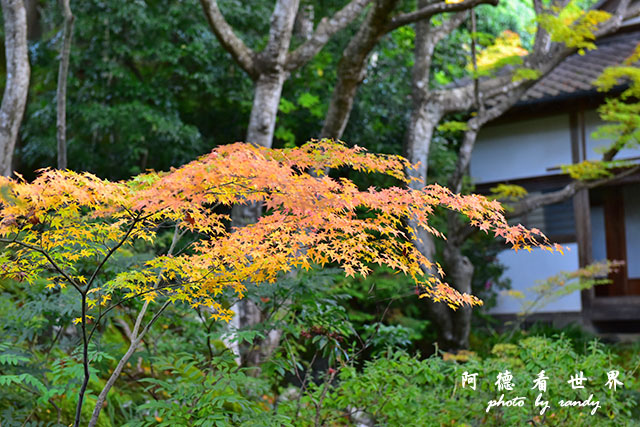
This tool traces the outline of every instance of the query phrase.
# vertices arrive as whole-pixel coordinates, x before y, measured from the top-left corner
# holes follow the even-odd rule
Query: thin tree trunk
[[[286,72],[282,70],[278,70],[274,72],[261,74],[256,82],[255,87],[253,103],[247,133],[247,138],[246,142],[253,143],[266,147],[271,147],[276,123],[277,115],[283,84],[287,77]]]
[[[294,34],[300,37],[306,41],[310,40],[313,36],[314,28],[314,6],[311,4],[307,4],[300,8],[298,11],[294,25]]]
[[[463,177],[468,171],[474,145],[479,131],[488,122],[498,117],[514,105],[521,97],[538,80],[530,80],[500,83],[501,76],[495,79],[483,82],[474,79],[473,83],[465,88],[458,88],[437,92],[437,96],[443,100],[440,104],[445,112],[463,111],[475,106],[476,113],[467,123],[467,129],[462,140],[455,169],[448,183],[451,190],[459,193],[462,189]],[[445,243],[444,253],[445,269],[450,285],[460,292],[470,293],[474,269],[468,258],[462,254],[462,246],[469,233],[455,212],[447,212],[448,239]],[[456,311],[443,312],[436,304],[431,306],[435,309],[433,319],[438,330],[439,342],[444,350],[456,351],[468,347],[471,317],[471,309],[463,306]],[[569,48],[557,46],[550,50],[547,33],[539,29],[532,54],[525,60],[525,64],[540,71],[540,79],[548,73],[573,51]],[[575,187],[570,185],[555,194],[550,194],[546,201],[550,202],[565,195],[573,194]],[[620,25],[621,19],[615,19],[600,31],[612,31]],[[486,95],[494,97],[494,105],[487,109],[484,104]],[[620,16],[624,15],[628,2],[621,2],[618,11]],[[472,59],[476,68],[475,43],[472,43]],[[472,34],[475,30],[475,18],[472,10]],[[525,209],[521,203],[519,209]],[[530,207],[536,204],[533,200]]]
[[[100,414],[110,390],[113,386],[130,358],[135,352],[149,329],[155,322],[170,303],[170,301],[165,302],[145,327],[142,331],[138,332],[140,328],[141,324],[150,302],[146,300],[136,320],[132,334],[132,341],[126,353],[120,360],[114,371],[107,381],[104,387],[98,397],[88,426],[93,427],[97,424]]]
[[[246,142],[253,143],[270,148],[272,145],[278,110],[283,85],[289,74],[285,67],[295,21],[299,6],[299,0],[278,0],[271,17],[269,40],[263,52],[259,54],[260,73],[255,82],[254,98],[249,123]],[[253,347],[242,347],[236,343],[232,348],[239,357],[242,364],[250,366],[258,366],[271,353],[265,354],[264,350],[276,347],[280,337],[280,333],[273,333],[261,340],[257,340]],[[250,327],[260,323],[264,320],[264,315],[256,304],[247,299],[242,299],[231,308],[237,314],[232,321],[232,327],[239,329]],[[248,225],[257,221],[261,213],[261,208],[259,204],[252,203],[247,205],[235,205],[232,210],[233,227]]]
[[[25,0],[25,7],[27,19],[27,37],[28,41],[34,41],[39,39],[41,35],[42,31],[41,18],[38,8],[38,0]]]
[[[445,324],[450,328],[443,331],[442,335],[438,337],[439,344],[444,350],[456,352],[469,347],[469,337],[471,326],[471,314],[472,307],[465,305],[454,310],[447,309],[448,318]],[[452,241],[446,241],[443,253],[444,257],[444,261],[448,279],[453,287],[461,293],[471,294],[471,290],[474,267],[470,260],[462,253],[460,245]],[[460,221],[452,212],[450,215],[453,221]]]
[[[333,92],[323,127],[320,134],[321,138],[341,138],[347,125],[352,108],[357,89],[364,77],[364,64],[360,67],[339,67],[339,76]],[[341,73],[341,69],[346,70]]]
[[[127,351],[120,360],[98,397],[88,426],[93,427],[98,423],[99,416],[110,390],[113,386],[130,358],[135,352],[150,328],[160,316],[170,303],[168,299],[158,310],[145,326],[141,329],[142,323],[150,303],[148,299],[143,305],[136,319],[131,335],[131,342]],[[176,224],[171,244],[167,252],[168,257],[172,255],[179,240],[183,235]],[[159,275],[155,287],[159,286],[160,280]],[[75,421],[79,424],[79,416]],[[85,365],[88,370],[88,365]]]
[[[14,150],[26,104],[30,77],[30,67],[28,57],[26,12],[23,0],[1,0],[2,11],[4,20],[6,67],[6,82],[0,112],[0,174],[7,176],[12,175],[12,163]]]
[[[72,13],[70,7],[70,0],[62,0],[62,9],[64,18],[63,39],[61,48],[57,90],[56,98],[57,98],[57,161],[58,169],[67,169],[67,152],[66,129],[66,100],[67,84],[73,27],[75,18]]]

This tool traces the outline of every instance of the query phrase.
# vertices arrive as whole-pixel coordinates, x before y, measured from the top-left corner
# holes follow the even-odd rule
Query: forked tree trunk
[[[382,37],[397,28],[422,20],[427,21],[434,15],[449,12],[458,12],[481,3],[493,3],[498,0],[465,0],[453,4],[444,2],[422,1],[418,9],[409,13],[395,13],[400,0],[351,0],[332,16],[322,18],[312,35],[312,8],[304,7],[299,16],[299,0],[277,0],[271,19],[268,43],[264,50],[258,53],[247,47],[224,18],[215,0],[199,0],[212,30],[222,45],[255,82],[255,93],[246,140],[270,148],[273,137],[282,86],[289,74],[312,59],[334,34],[353,22],[367,6],[372,5],[366,18],[344,52],[339,64],[338,79],[321,134],[322,137],[340,138],[347,124],[358,86],[364,79],[368,56]],[[236,327],[255,324],[262,320],[259,311],[248,300],[233,306],[238,315],[233,321]],[[232,215],[235,225],[246,225],[258,219],[260,212],[259,206],[238,206],[233,209]],[[293,51],[288,51],[296,15],[298,19],[298,32],[306,41]],[[279,335],[275,332],[260,345],[262,354],[275,347],[268,342]],[[258,359],[249,354],[244,360],[250,361]],[[426,152],[415,156],[425,158],[428,153],[428,147]],[[422,133],[431,133],[431,129]]]
[[[27,34],[27,18],[23,0],[1,0],[4,23],[6,66],[6,79],[4,92],[0,109],[0,174],[7,176],[13,173],[12,164],[14,150],[26,104],[30,77],[30,67],[28,57]]]
[[[402,2],[398,0],[375,0],[359,30],[351,39],[342,56],[338,65],[338,79],[333,91],[325,121],[320,136],[330,138],[341,138],[349,119],[358,87],[365,77],[367,59],[382,37],[403,26],[418,22],[429,22],[432,16],[438,15],[446,12],[459,12],[483,3],[490,3],[495,4],[498,0],[463,0],[453,3],[429,1],[421,1],[416,10],[406,13],[402,13],[397,9]],[[441,34],[449,33],[440,29],[433,34],[429,33],[433,40],[435,45]],[[431,61],[430,55],[426,60]]]
[[[269,28],[269,39],[263,51],[257,53],[245,45],[225,19],[219,8],[216,0],[199,0],[212,30],[222,45],[253,80],[255,84],[254,98],[247,132],[246,141],[266,147],[271,147],[275,128],[282,87],[291,72],[299,68],[312,59],[330,39],[333,35],[344,28],[357,18],[371,0],[351,0],[331,17],[322,17],[314,31],[313,24],[313,7],[305,6],[300,11],[300,0],[276,0]],[[241,349],[234,345],[234,350],[246,364],[257,365],[276,347],[281,333],[271,332],[265,340],[259,343],[259,349]],[[247,300],[242,300],[232,308],[236,313],[231,325],[238,328],[252,326],[264,320],[263,315],[255,304]],[[256,221],[260,215],[260,206],[256,205],[240,206],[233,207],[232,216],[234,226],[245,226]],[[293,51],[289,51],[290,44],[296,18],[298,22],[297,33],[306,41]]]
[[[266,147],[271,147],[275,128],[277,115],[283,84],[287,77],[286,72],[281,69],[270,73],[261,74],[255,84],[254,96],[247,133],[246,142],[253,143]]]
[[[535,82],[549,73],[565,58],[576,49],[550,43],[550,35],[539,25],[532,51],[524,60],[524,66],[540,71],[538,79],[513,81],[512,76],[508,74],[483,81],[474,80],[472,84],[461,87],[432,92],[427,96],[419,96],[427,88],[428,78],[421,82],[414,76],[414,107],[407,142],[408,154],[413,161],[419,160],[428,154],[430,135],[441,117],[426,114],[429,110],[429,101],[436,102],[443,114],[467,111],[475,107],[475,114],[467,121],[467,129],[461,142],[456,166],[448,184],[452,192],[461,192],[463,176],[467,173],[478,132],[485,124],[501,115],[515,104]],[[447,212],[448,236],[443,253],[447,283],[460,292],[470,293],[474,269],[468,258],[463,255],[461,249],[468,234],[457,213]],[[437,329],[441,349],[456,351],[467,347],[470,329],[471,309],[466,307],[453,311],[440,304],[430,304],[430,310]],[[560,190],[544,195],[542,199],[537,196],[531,196],[520,202],[515,209],[519,214],[530,211],[537,206],[556,202],[572,196],[578,187],[574,182]],[[599,37],[612,32],[619,28],[624,17],[631,18],[640,14],[640,7],[629,8],[629,0],[621,0],[612,18],[600,26],[595,35]],[[429,53],[429,38],[421,35],[427,27],[418,25],[416,37],[416,66],[414,73],[422,68],[422,76],[428,76],[428,68],[424,67],[424,55]],[[460,24],[465,16],[458,14],[442,25],[441,35]],[[534,0],[534,7],[537,14],[544,12],[541,0]],[[475,43],[471,43],[474,69],[475,67]],[[475,33],[475,18],[472,11],[472,33]],[[426,247],[423,253],[429,258],[430,248]],[[494,102],[489,107],[486,102],[491,98]],[[427,100],[427,104],[415,103],[421,100]],[[420,137],[423,144],[420,148]]]

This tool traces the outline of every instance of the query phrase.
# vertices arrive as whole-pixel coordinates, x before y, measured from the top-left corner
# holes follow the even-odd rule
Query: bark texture
[[[314,30],[314,19],[315,13],[313,5],[307,4],[298,10],[294,26],[294,34],[299,37],[306,41],[308,41],[312,38]]]
[[[4,21],[6,68],[7,72],[4,92],[0,109],[0,173],[5,176],[11,175],[14,150],[26,104],[30,77],[30,67],[28,57],[27,34],[27,20],[25,6],[23,0],[1,0],[2,11]]]
[[[75,18],[71,11],[70,4],[70,0],[62,0],[62,10],[64,19],[63,36],[62,44],[61,48],[56,97],[57,101],[57,163],[58,169],[67,169],[67,151],[66,128],[66,111],[67,85],[73,28]]]
[[[409,175],[426,182],[428,174],[428,160],[431,140],[436,126],[440,121],[444,114],[442,106],[445,101],[441,95],[430,91],[429,87],[430,81],[430,72],[434,50],[437,44],[448,35],[464,21],[465,13],[461,12],[454,15],[440,26],[433,28],[427,20],[416,23],[415,56],[414,66],[412,72],[412,111],[405,141],[405,156],[414,164],[420,163],[420,167],[416,170],[408,171]],[[418,4],[421,8],[430,2],[424,0],[420,0]]]

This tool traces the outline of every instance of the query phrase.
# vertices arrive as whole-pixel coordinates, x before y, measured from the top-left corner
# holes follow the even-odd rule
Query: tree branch
[[[69,274],[62,269],[52,258],[47,251],[39,247],[32,245],[28,243],[13,239],[0,239],[0,242],[9,244],[11,243],[15,243],[29,249],[42,254],[46,258],[56,271],[64,277],[80,294],[84,294],[84,292],[77,282],[74,281]]]
[[[90,289],[95,279],[104,265],[105,265],[108,260],[126,241],[131,233],[135,228],[141,216],[139,215],[133,219],[133,222],[125,234],[122,238],[116,245],[112,247],[94,271],[87,284],[85,292]]]
[[[385,33],[385,28],[390,16],[400,0],[376,0],[368,12],[364,21],[355,35],[351,38],[340,59],[337,70],[338,78],[334,88],[320,136],[330,138],[340,138],[347,124],[357,89],[365,76],[367,58],[380,39]]]
[[[170,298],[167,300],[143,329],[139,334],[142,322],[150,303],[148,298],[144,303],[142,308],[136,319],[131,335],[131,343],[129,348],[125,354],[121,359],[102,390],[99,395],[89,423],[89,427],[95,427],[107,395],[122,371],[126,363],[136,350],[138,346],[149,329],[171,302]],[[172,254],[179,239],[183,234],[179,232],[179,224],[176,224],[171,244],[167,252],[168,256]],[[159,284],[160,278],[159,274],[155,287]]]
[[[553,192],[528,196],[515,205],[513,210],[505,215],[506,218],[512,218],[517,217],[532,211],[540,207],[547,205],[561,202],[571,197],[581,190],[589,189],[612,183],[623,178],[634,174],[640,171],[640,166],[636,166],[609,177],[593,181],[573,181],[561,189]]]
[[[435,15],[450,12],[458,12],[463,11],[481,4],[490,4],[494,6],[498,4],[499,0],[465,0],[459,3],[445,3],[444,1],[431,4],[413,12],[397,15],[388,22],[385,32],[390,32],[402,26],[421,20],[428,19]]]
[[[630,7],[628,5],[624,15],[624,19],[630,19],[635,17],[640,16],[640,3],[635,3],[634,5]]]
[[[453,192],[460,192],[463,177],[469,165],[473,148],[480,128],[488,122],[500,116],[515,104],[526,92],[530,88],[542,78],[548,74],[566,58],[577,50],[559,44],[550,58],[546,53],[546,49],[538,48],[524,60],[524,67],[532,67],[540,72],[540,77],[537,79],[513,81],[499,89],[490,91],[491,95],[500,97],[492,108],[485,111],[482,104],[478,106],[477,115],[467,122],[468,129],[465,134],[459,153],[456,167],[449,183]],[[614,16],[605,23],[598,31],[599,37],[614,31],[621,25],[622,19],[627,10],[629,0],[621,0]],[[465,87],[465,91],[469,92],[466,103],[470,105],[466,108],[471,108],[473,98],[477,103],[478,83],[474,81],[473,83]],[[537,35],[544,39],[546,32],[540,30]],[[535,10],[541,10],[539,4]]]
[[[476,116],[471,118],[467,123],[468,128],[464,135],[463,140],[458,155],[456,167],[449,182],[450,189],[455,192],[460,192],[462,185],[462,178],[466,172],[470,162],[472,153],[477,137],[479,130],[488,122],[500,116],[510,108],[517,102],[531,85],[522,85],[518,88],[513,90],[511,94],[496,105],[487,110],[480,108]]]
[[[289,53],[285,66],[288,71],[292,71],[300,67],[305,64],[315,56],[326,44],[332,36],[343,29],[357,18],[363,10],[372,0],[352,0],[343,8],[337,12],[330,18],[323,17],[310,39],[293,51]]]
[[[170,300],[167,300],[143,329],[138,336],[138,332],[143,318],[148,307],[149,301],[145,302],[136,320],[132,334],[133,339],[126,353],[120,360],[114,371],[108,380],[98,397],[88,426],[93,427],[97,424],[98,418],[101,411],[107,395],[122,371],[124,367],[137,348],[146,333],[151,326],[155,322],[170,303]]]
[[[620,1],[615,11],[610,19],[604,22],[600,28],[594,32],[596,39],[612,32],[618,29],[624,20],[637,16],[637,13],[640,12],[640,7],[636,4],[635,8],[629,11],[630,0],[620,0]]]
[[[243,41],[234,33],[233,29],[226,21],[219,8],[216,0],[199,0],[211,29],[223,47],[231,54],[234,59],[247,74],[253,79],[257,79],[259,75],[259,71],[255,60],[256,56],[255,52],[245,45]]]
[[[433,43],[437,45],[441,41],[446,37],[454,30],[459,27],[466,18],[466,12],[458,12],[450,18],[443,22],[440,26],[432,28],[432,36]]]
[[[286,62],[293,30],[293,27],[299,6],[299,0],[277,0],[270,20],[269,37],[266,47],[258,55],[258,61],[261,65],[262,71],[271,70],[277,70],[281,71],[280,67],[284,67]]]

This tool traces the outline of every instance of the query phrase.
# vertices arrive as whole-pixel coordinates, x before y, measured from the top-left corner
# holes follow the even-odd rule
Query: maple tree
[[[217,148],[213,152],[170,172],[141,174],[128,181],[108,182],[88,173],[43,169],[33,182],[2,177],[0,183],[2,197],[0,231],[1,241],[5,244],[0,255],[0,275],[29,283],[45,279],[48,288],[75,289],[81,301],[79,315],[75,322],[81,328],[85,377],[79,396],[75,425],[79,425],[82,404],[89,378],[88,345],[103,317],[125,299],[137,298],[144,300],[133,330],[131,344],[99,396],[90,425],[95,425],[107,393],[148,329],[170,303],[181,302],[209,310],[212,318],[228,321],[234,313],[220,303],[220,295],[228,290],[242,298],[247,290],[245,283],[270,283],[289,269],[338,264],[348,276],[369,274],[371,264],[385,265],[408,276],[422,289],[421,296],[445,302],[451,307],[482,304],[476,297],[456,291],[444,282],[441,267],[424,257],[411,242],[420,227],[436,236],[445,238],[428,223],[435,208],[441,207],[464,214],[472,225],[503,238],[516,249],[535,246],[554,251],[562,248],[550,244],[541,232],[507,224],[499,203],[477,195],[458,195],[436,184],[417,189],[395,187],[360,190],[349,179],[334,179],[319,172],[326,168],[348,167],[360,172],[385,174],[406,183],[405,170],[417,167],[398,156],[374,155],[363,150],[324,140],[310,142],[299,148],[278,150],[238,143]],[[103,277],[104,267],[118,249],[142,239],[154,244],[160,227],[169,224],[176,228],[169,251],[108,279]],[[267,211],[254,225],[228,230],[229,217],[216,209],[220,206],[261,202]],[[179,236],[189,232],[199,237],[186,251],[174,252]],[[143,327],[143,321],[151,304],[163,302]],[[414,218],[410,226],[403,225],[406,217]],[[433,267],[440,275],[425,275]]]

